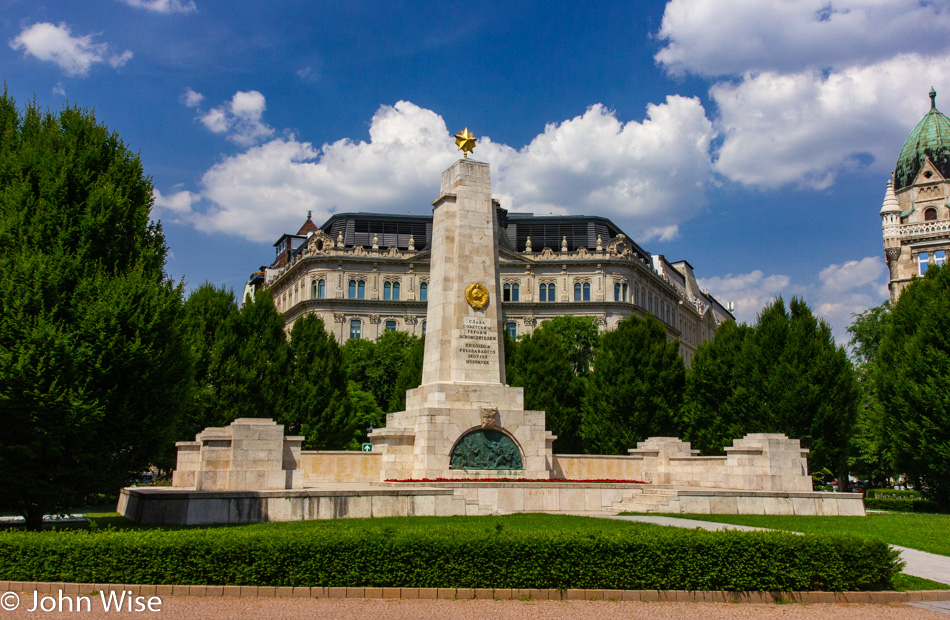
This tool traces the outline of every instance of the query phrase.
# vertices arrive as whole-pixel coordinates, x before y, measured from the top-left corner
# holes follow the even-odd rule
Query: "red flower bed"
[[[386,482],[411,483],[444,482],[546,482],[569,483],[615,483],[638,484],[648,484],[647,482],[636,480],[610,479],[566,479],[562,478],[540,479],[508,478],[440,478],[431,479],[427,478],[415,479],[387,479]]]

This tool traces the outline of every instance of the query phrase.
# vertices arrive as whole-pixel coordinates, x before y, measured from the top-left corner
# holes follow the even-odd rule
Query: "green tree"
[[[748,433],[765,430],[762,403],[756,383],[758,374],[753,374],[751,362],[757,355],[753,328],[730,321],[720,326],[713,339],[697,347],[687,378],[685,397],[679,425],[685,438],[704,455],[724,455],[724,447],[731,445],[733,440]]]
[[[290,380],[290,348],[284,331],[285,319],[275,308],[269,289],[262,289],[238,312],[230,315],[217,332],[209,372],[212,377],[216,396],[215,403],[217,425],[225,425],[238,418],[248,417],[282,419]]]
[[[418,338],[404,332],[386,331],[374,342],[362,339],[351,339],[344,344],[343,351],[347,377],[361,386],[361,390],[371,393],[381,410],[389,410],[395,391],[397,380]]]
[[[810,449],[809,461],[812,471],[828,468],[846,481],[850,440],[854,430],[859,394],[855,372],[843,348],[836,346],[829,326],[815,317],[804,301],[794,297],[787,307],[780,297],[762,310],[753,328],[722,325],[713,340],[698,349],[692,366],[681,423],[687,436],[703,450],[712,453],[736,438],[752,432],[777,432],[801,440],[803,447]]]
[[[406,407],[406,391],[417,387],[421,384],[425,345],[425,335],[412,341],[407,351],[402,365],[397,376],[388,407],[385,411],[390,412],[403,411]]]
[[[668,436],[676,433],[675,414],[680,410],[685,382],[685,368],[678,352],[680,342],[668,340],[665,327],[652,316],[644,319],[632,316],[620,322],[616,330],[605,332],[595,356],[583,405],[583,414],[580,432],[586,452],[598,454],[622,454],[649,436]]]
[[[950,305],[950,266],[930,267],[924,277],[914,279],[902,292],[892,310],[890,324],[876,351],[873,373],[883,411],[884,425],[896,467],[917,483],[923,492],[946,508],[950,507],[950,390]]]
[[[507,342],[505,347],[512,347],[505,373],[510,385],[524,387],[525,408],[546,411],[546,427],[556,435],[555,451],[562,454],[580,453],[584,450],[580,433],[582,404],[594,351],[599,339],[596,320],[591,317],[562,316],[542,323],[532,334],[524,336],[515,343]]]
[[[0,422],[0,486],[4,493],[3,503],[25,515],[28,529],[40,529],[43,514],[78,506],[92,493],[113,492],[139,471],[169,455],[180,415],[190,402],[192,364],[181,332],[182,290],[163,274],[166,246],[160,226],[149,221],[153,190],[138,157],[88,111],[69,107],[54,115],[29,104],[22,114],[5,91],[0,100],[0,274]]]
[[[305,449],[342,449],[348,447],[356,430],[356,422],[348,393],[342,353],[334,337],[326,331],[323,321],[315,315],[308,314],[296,320],[291,331],[290,344],[291,361],[290,382],[286,403],[278,420],[285,424],[285,432],[289,434],[302,434],[306,437],[304,445]]]
[[[877,486],[883,486],[889,478],[899,473],[894,470],[893,462],[885,432],[885,420],[871,372],[880,343],[890,323],[890,302],[886,301],[880,305],[853,316],[853,321],[848,330],[852,337],[850,344],[861,391],[861,399],[853,437],[850,467],[858,476],[874,481]]]
[[[183,328],[194,364],[194,398],[188,414],[182,417],[178,438],[189,438],[209,426],[217,426],[225,423],[220,414],[217,396],[217,381],[212,371],[215,366],[215,350],[218,339],[224,335],[227,326],[237,320],[238,306],[231,291],[223,287],[219,288],[210,283],[205,283],[193,291],[186,299],[184,305]]]

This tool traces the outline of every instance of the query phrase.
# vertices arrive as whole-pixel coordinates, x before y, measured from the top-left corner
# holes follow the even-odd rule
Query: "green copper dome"
[[[903,145],[895,170],[894,190],[898,191],[911,185],[922,167],[926,157],[929,157],[936,167],[944,177],[950,178],[950,119],[935,108],[936,91],[930,90],[931,108],[916,126]]]

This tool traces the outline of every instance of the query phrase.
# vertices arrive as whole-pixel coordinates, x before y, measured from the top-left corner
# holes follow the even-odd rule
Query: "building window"
[[[505,283],[503,286],[503,301],[508,302],[506,301],[511,301],[511,284]]]
[[[582,286],[580,282],[576,282],[574,286],[574,301],[581,301],[582,297]]]
[[[918,255],[918,271],[919,275],[923,275],[926,271],[929,266],[929,254],[926,252],[920,252]]]
[[[400,300],[400,282],[392,282],[392,300]]]
[[[622,301],[621,296],[621,285],[619,282],[614,284],[614,301],[617,302]]]
[[[937,213],[935,208],[927,208],[924,213],[924,221],[933,221],[937,219]]]
[[[427,282],[423,282],[421,283],[420,284],[420,301],[427,301]]]
[[[395,332],[396,330],[396,321],[394,320],[387,320],[385,324],[385,331],[390,332]]]
[[[511,301],[518,302],[519,300],[519,284],[515,283],[516,284],[512,284],[511,295]]]
[[[326,298],[326,282],[323,278],[318,281],[317,292],[317,298],[322,299]]]
[[[422,335],[425,335],[426,333],[426,320],[422,321]]]
[[[942,266],[946,262],[946,258],[945,251],[940,250],[934,252],[934,264],[938,266]]]
[[[311,299],[315,299],[317,296],[317,283],[315,280],[311,281]]]
[[[591,297],[590,283],[585,282],[583,285],[583,301],[590,301]]]
[[[392,283],[388,282],[384,282],[383,299],[386,300],[392,300]]]
[[[350,324],[350,340],[357,339],[357,340],[361,338],[361,320],[352,320]]]
[[[551,301],[551,302],[555,301],[556,291],[554,282],[549,284],[541,284],[539,292],[539,301],[542,302]]]
[[[628,299],[628,287],[627,283],[623,283],[622,286],[621,297],[622,295],[622,301],[626,302]]]
[[[515,340],[517,336],[517,326],[515,322],[507,322],[506,325],[506,330],[507,334],[510,339]]]
[[[348,297],[352,299],[365,299],[365,282],[362,280],[349,280]]]

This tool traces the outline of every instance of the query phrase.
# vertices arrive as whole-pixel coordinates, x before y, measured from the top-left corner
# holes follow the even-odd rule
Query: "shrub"
[[[905,512],[932,513],[937,513],[942,512],[939,503],[935,501],[922,499],[902,498],[885,498],[876,497],[872,498],[865,498],[864,503],[867,510],[879,510]]]
[[[433,519],[425,529],[398,527],[388,522],[361,527],[285,528],[231,528],[118,531],[0,532],[0,580],[102,583],[247,585],[272,586],[648,589],[751,591],[870,590],[889,588],[900,567],[897,553],[884,543],[841,534],[797,535],[784,532],[713,532],[662,528],[546,529],[518,530],[495,518],[487,528],[472,522],[450,528]]]

